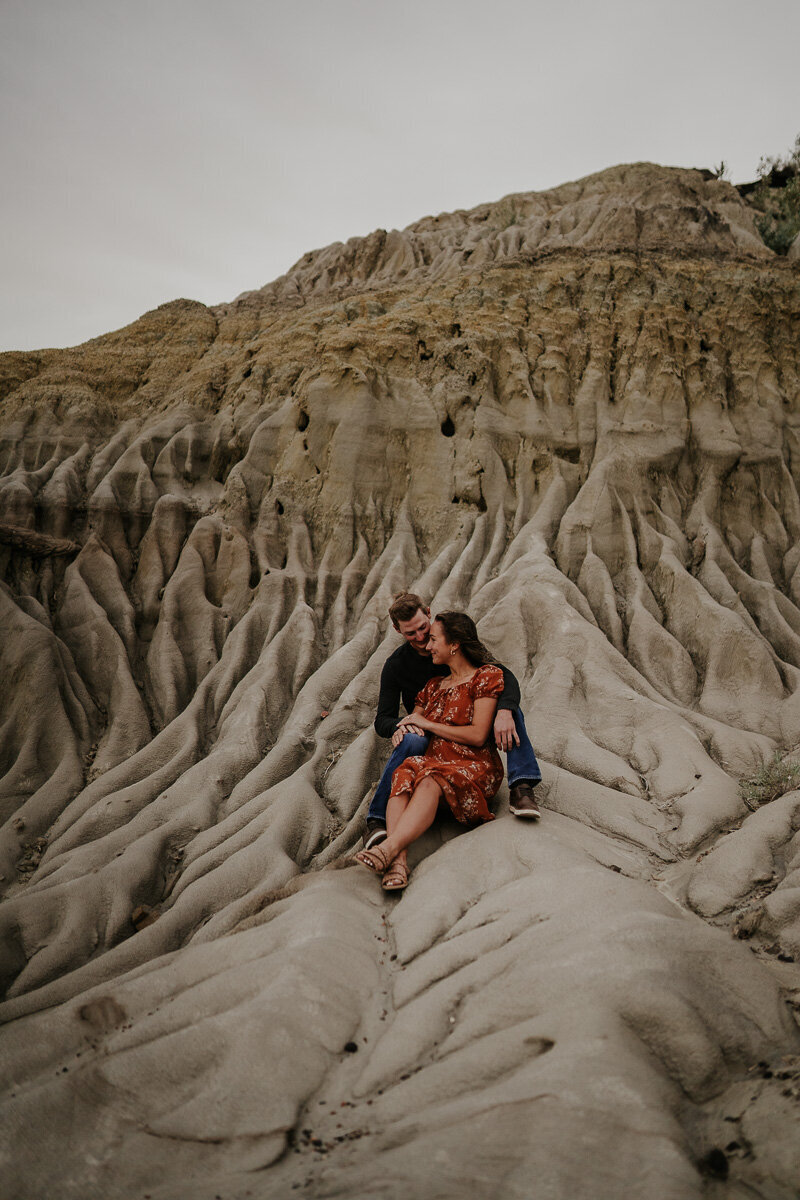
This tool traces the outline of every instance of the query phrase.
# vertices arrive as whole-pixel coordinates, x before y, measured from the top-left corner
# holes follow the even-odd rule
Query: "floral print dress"
[[[468,746],[433,735],[424,756],[409,757],[392,774],[391,795],[410,793],[422,779],[431,775],[442,788],[444,797],[457,820],[463,823],[485,822],[495,819],[486,802],[497,793],[503,777],[503,766],[493,740],[480,747]],[[478,669],[469,680],[454,686],[444,687],[445,679],[439,676],[432,677],[418,695],[415,706],[431,721],[448,725],[468,725],[472,723],[475,699],[487,697],[499,697],[503,690],[503,673],[499,667],[487,665]]]

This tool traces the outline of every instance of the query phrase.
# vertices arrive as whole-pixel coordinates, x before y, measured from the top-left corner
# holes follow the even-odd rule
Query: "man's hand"
[[[519,738],[511,711],[507,709],[498,709],[493,726],[494,737],[497,747],[504,751],[508,751],[514,744],[519,745]]]
[[[424,737],[424,732],[417,724],[403,724],[401,723],[392,735],[391,742],[393,747],[397,747],[403,739],[406,733],[413,733]],[[406,722],[410,718],[404,718]]]

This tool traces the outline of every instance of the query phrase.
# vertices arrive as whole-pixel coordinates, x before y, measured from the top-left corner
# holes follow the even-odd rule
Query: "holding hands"
[[[399,745],[406,733],[413,733],[422,736],[428,731],[432,723],[420,713],[416,712],[402,718],[399,722],[397,728],[391,738],[392,746],[395,747]]]

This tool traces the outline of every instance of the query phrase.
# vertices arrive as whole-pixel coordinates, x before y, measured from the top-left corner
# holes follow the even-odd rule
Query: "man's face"
[[[414,616],[406,621],[398,621],[397,626],[398,631],[416,652],[429,657],[430,652],[427,648],[431,626],[430,609],[418,609]]]

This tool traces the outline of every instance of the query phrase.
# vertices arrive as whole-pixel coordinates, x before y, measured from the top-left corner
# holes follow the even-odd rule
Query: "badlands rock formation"
[[[0,885],[2,1192],[15,1200],[350,1197],[686,1200],[703,1196],[789,1200],[800,1178],[800,791],[750,811],[738,783],[800,742],[800,292],[797,261],[778,260],[756,237],[751,211],[731,186],[699,173],[640,164],[307,254],[283,279],[217,309],[179,300],[76,349],[0,356]],[[444,823],[419,846],[411,888],[398,901],[349,860],[387,748],[371,729],[381,664],[397,640],[385,617],[392,593],[404,587],[475,614],[485,639],[515,671],[544,774],[541,824],[514,821],[503,789],[496,822],[471,832]]]

